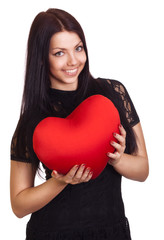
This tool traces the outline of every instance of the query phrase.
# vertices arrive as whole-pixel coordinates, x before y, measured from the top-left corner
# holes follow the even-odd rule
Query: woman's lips
[[[75,76],[77,74],[78,70],[78,68],[73,69],[65,70],[64,69],[64,73],[69,76]]]

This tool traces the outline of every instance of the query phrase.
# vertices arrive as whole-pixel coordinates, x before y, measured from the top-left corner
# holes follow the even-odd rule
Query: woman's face
[[[78,77],[85,65],[86,59],[86,54],[84,50],[82,41],[81,40],[77,34],[73,32],[63,31],[64,32],[60,32],[53,35],[50,41],[49,53],[50,75],[51,87],[54,88],[62,90],[76,90],[78,86]]]

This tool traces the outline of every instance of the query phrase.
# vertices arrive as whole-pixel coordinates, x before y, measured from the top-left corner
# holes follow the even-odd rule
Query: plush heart
[[[119,133],[119,129],[120,119],[119,114],[113,103],[107,98],[101,95],[93,95],[84,100],[68,117],[64,118],[52,117],[48,117],[42,120],[35,128],[33,136],[33,147],[36,154],[40,161],[46,165],[49,169],[58,171],[59,173],[66,174],[73,166],[77,164],[79,165],[84,163],[86,167],[90,167],[93,172],[93,179],[99,175],[105,167],[108,161],[107,152],[114,152],[114,148],[110,145],[110,141],[115,140],[112,133],[116,132]]]

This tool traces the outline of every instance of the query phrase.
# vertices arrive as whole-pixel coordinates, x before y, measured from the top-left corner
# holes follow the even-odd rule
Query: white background
[[[10,142],[18,120],[19,116],[23,85],[26,45],[30,26],[35,16],[41,11],[46,11],[49,7],[60,8],[66,10],[76,17],[83,27],[88,45],[90,64],[90,70],[94,77],[99,77],[113,78],[122,82],[128,90],[140,117],[145,137],[149,157],[150,167],[150,175],[146,182],[141,183],[123,179],[122,191],[126,210],[126,214],[130,222],[132,236],[133,240],[164,239],[163,223],[164,207],[164,196],[163,192],[164,186],[163,174],[164,170],[163,144],[164,122],[163,109],[164,53],[164,12],[163,1],[157,0],[103,0],[99,1],[95,0],[85,1],[69,0],[36,0],[31,2],[22,0],[1,1],[0,28],[0,112],[1,116],[0,133],[1,164],[0,185],[1,192],[0,196],[0,220],[1,236],[5,239],[11,239],[21,240],[25,239],[25,232],[26,226],[29,216],[22,219],[16,218],[11,209],[10,204],[9,186],[10,164]]]

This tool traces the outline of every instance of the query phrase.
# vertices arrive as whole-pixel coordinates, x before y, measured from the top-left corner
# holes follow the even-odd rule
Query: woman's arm
[[[134,133],[135,133],[138,147],[138,152],[134,155],[132,155],[124,153],[125,147],[125,143],[126,133],[123,127],[120,127],[120,135],[116,135],[115,137],[118,141],[118,143],[114,142],[110,144],[116,148],[116,152],[112,154],[113,153],[107,153],[110,158],[110,159],[108,163],[112,165],[115,169],[118,172],[125,177],[133,180],[140,181],[145,181],[148,176],[149,171],[148,158],[145,143],[141,125],[139,122],[138,124],[133,127]]]
[[[11,203],[13,211],[17,217],[21,218],[40,209],[50,202],[54,198],[69,184],[77,184],[81,182],[86,182],[90,180],[92,176],[89,169],[85,169],[84,165],[79,166],[75,166],[65,175],[58,174],[53,172],[52,177],[41,185],[34,187],[34,182],[36,170],[32,169],[32,164],[14,161],[11,161],[11,168],[10,187]]]

